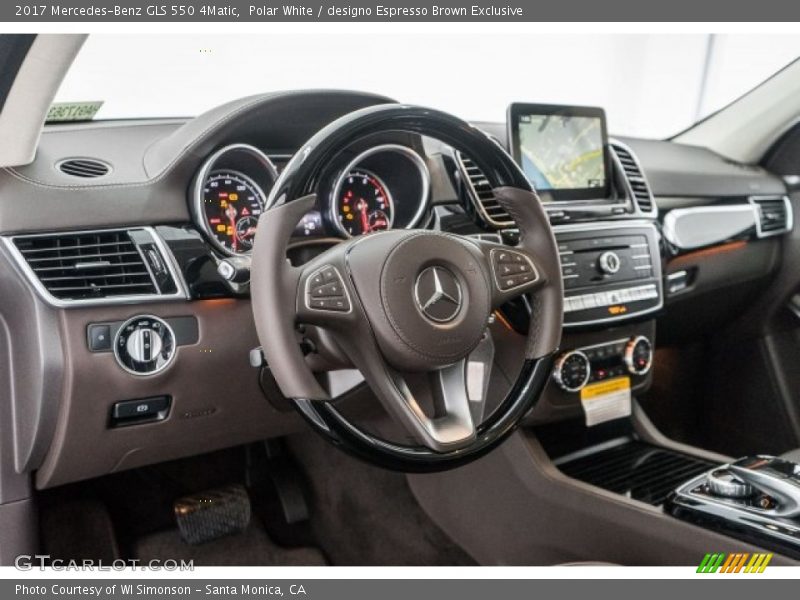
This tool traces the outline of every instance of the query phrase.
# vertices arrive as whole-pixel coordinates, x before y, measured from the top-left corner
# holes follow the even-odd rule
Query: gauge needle
[[[238,242],[236,234],[236,223],[237,209],[232,205],[230,203],[226,209],[225,213],[229,220],[232,228],[232,248],[235,253],[238,249]]]
[[[370,230],[368,215],[367,210],[367,202],[362,199],[359,205],[359,207],[361,214],[362,233],[368,233]]]

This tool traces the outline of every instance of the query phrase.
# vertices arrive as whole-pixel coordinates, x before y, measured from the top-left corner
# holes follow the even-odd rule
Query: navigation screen
[[[521,110],[527,105],[512,105],[512,139],[514,156],[523,171],[537,191],[551,193],[552,198],[565,200],[587,198],[603,199],[606,195],[608,187],[605,124],[602,112],[598,109],[583,109],[576,107],[541,107],[542,112],[528,112]]]

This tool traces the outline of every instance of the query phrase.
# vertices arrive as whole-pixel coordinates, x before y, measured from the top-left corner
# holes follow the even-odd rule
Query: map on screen
[[[550,114],[546,115],[520,115],[518,124],[520,157],[522,169],[537,190],[568,190],[599,188],[605,188],[605,168],[603,127],[601,118]]]

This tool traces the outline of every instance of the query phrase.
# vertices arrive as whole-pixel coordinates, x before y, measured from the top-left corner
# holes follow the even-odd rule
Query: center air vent
[[[618,142],[612,142],[611,146],[623,170],[634,200],[640,211],[644,213],[655,213],[655,205],[650,188],[638,163],[631,150]]]
[[[24,236],[13,237],[13,244],[35,277],[52,297],[63,302],[119,299],[123,297],[136,297],[173,295],[177,293],[174,276],[157,247],[153,233],[146,229],[135,229]]]
[[[784,233],[792,229],[793,215],[791,205],[787,197],[777,196],[775,197],[754,197],[750,198],[751,203],[755,205],[757,209],[757,232],[759,237],[765,237]]]
[[[470,198],[480,215],[489,225],[499,229],[516,226],[514,221],[497,200],[490,184],[481,170],[470,158],[458,152],[457,157],[470,194]]]
[[[60,161],[57,166],[60,171],[71,176],[85,178],[94,178],[101,177],[109,173],[111,169],[109,164],[97,159],[85,158],[73,158]]]

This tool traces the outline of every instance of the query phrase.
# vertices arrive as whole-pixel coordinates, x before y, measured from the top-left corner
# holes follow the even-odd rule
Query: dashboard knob
[[[119,365],[126,371],[135,375],[150,375],[160,372],[169,366],[174,358],[176,347],[175,335],[169,324],[157,317],[146,315],[141,315],[132,318],[125,322],[116,333],[113,349],[115,357]]]
[[[629,373],[633,375],[644,375],[649,372],[653,362],[653,350],[652,345],[648,338],[644,336],[637,336],[630,339],[626,345],[623,356],[626,367]]]
[[[606,251],[601,254],[598,259],[598,265],[602,273],[612,275],[618,273],[621,266],[621,260],[615,252],[611,251]]]
[[[147,327],[134,330],[127,338],[125,350],[134,362],[141,363],[150,362],[156,356],[160,354],[163,344],[162,339],[157,331]]]
[[[746,498],[754,495],[755,491],[754,487],[738,478],[727,469],[717,469],[709,473],[706,480],[709,489],[714,495],[725,498]]]
[[[582,351],[574,350],[562,354],[556,361],[553,374],[553,378],[562,390],[569,392],[578,392],[588,383],[591,373],[591,364],[587,356]]]

